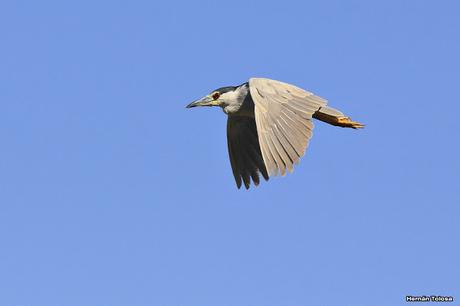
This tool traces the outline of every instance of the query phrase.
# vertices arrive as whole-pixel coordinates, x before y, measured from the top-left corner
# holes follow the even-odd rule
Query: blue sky
[[[0,304],[11,306],[114,306],[123,305],[196,306],[405,305],[405,295],[451,295],[460,300],[459,202],[460,147],[458,141],[460,47],[458,1],[212,1],[16,1],[0,3],[0,140]],[[254,76],[269,77],[298,85],[328,99],[330,104],[368,126],[359,132],[318,123],[309,150],[292,175],[273,179],[250,191],[236,189],[229,164],[226,143],[226,116],[218,109],[185,109],[184,105],[218,87],[239,84]]]

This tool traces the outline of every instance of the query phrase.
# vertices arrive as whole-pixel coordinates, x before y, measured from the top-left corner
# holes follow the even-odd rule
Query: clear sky
[[[293,306],[314,305],[371,306],[406,305],[405,295],[451,295],[460,300],[460,152],[459,137],[460,5],[458,1],[285,1],[33,1],[1,1],[0,5],[0,305],[11,306]],[[298,85],[328,99],[330,104],[368,126],[359,132],[318,123],[308,151],[292,175],[272,180],[248,191],[236,188],[228,159],[226,140],[226,117],[219,108],[185,109],[186,104],[221,86],[240,84],[252,76],[269,77]]]

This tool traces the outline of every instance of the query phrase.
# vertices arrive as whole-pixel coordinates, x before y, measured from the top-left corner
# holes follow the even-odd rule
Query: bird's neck
[[[236,88],[231,94],[227,95],[222,108],[224,112],[228,115],[242,115],[246,116],[251,114],[245,114],[252,110],[251,109],[250,105],[252,101],[248,101],[248,97],[250,100],[249,88],[248,83],[244,83]]]

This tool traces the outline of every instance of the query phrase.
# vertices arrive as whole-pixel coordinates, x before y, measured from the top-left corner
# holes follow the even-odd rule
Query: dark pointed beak
[[[211,97],[207,96],[204,97],[191,103],[186,106],[186,108],[190,108],[200,106],[213,106],[212,102],[214,101]]]

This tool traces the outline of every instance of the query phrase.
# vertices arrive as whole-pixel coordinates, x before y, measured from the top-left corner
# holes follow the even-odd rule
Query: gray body
[[[267,180],[279,173],[284,176],[287,170],[291,172],[305,152],[312,134],[313,126],[312,117],[333,125],[352,128],[363,128],[362,124],[352,121],[339,111],[327,106],[327,101],[309,92],[289,84],[273,80],[261,78],[251,78],[248,82],[238,86],[222,87],[201,99],[191,103],[186,107],[205,106],[219,106],[228,115],[227,128],[227,141],[230,161],[237,186],[239,189],[244,181],[245,188],[249,188],[251,179],[257,186],[260,182],[259,173]]]

